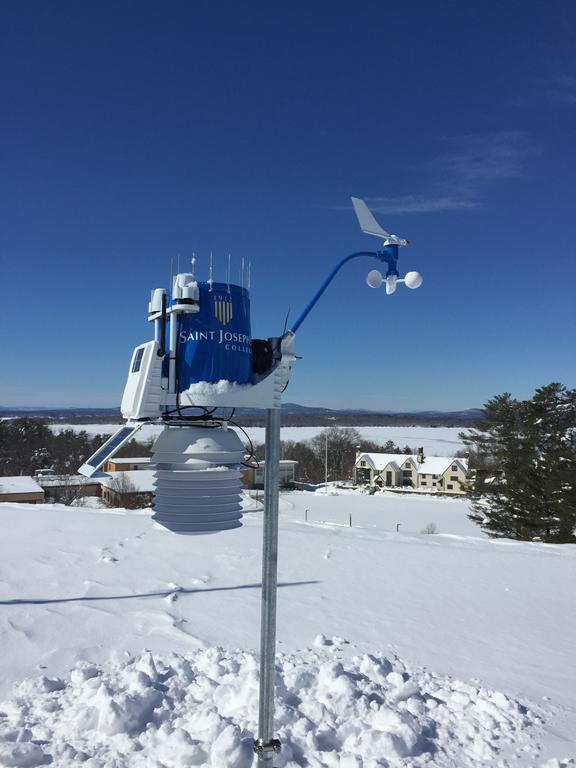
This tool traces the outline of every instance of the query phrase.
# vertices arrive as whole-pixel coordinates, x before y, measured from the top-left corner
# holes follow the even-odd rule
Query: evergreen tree
[[[513,399],[509,393],[496,396],[485,404],[485,420],[479,423],[474,432],[461,435],[465,443],[474,449],[478,457],[479,469],[470,489],[473,499],[471,518],[478,523],[492,536],[560,543],[576,542],[576,390],[568,390],[556,382],[537,390],[532,400],[521,401]]]

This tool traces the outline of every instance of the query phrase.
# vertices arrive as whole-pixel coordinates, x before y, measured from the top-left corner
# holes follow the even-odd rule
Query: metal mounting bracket
[[[279,754],[281,751],[281,743],[279,739],[274,738],[266,742],[262,739],[258,739],[254,741],[254,745],[253,747],[254,751],[260,759],[270,759],[267,755]]]

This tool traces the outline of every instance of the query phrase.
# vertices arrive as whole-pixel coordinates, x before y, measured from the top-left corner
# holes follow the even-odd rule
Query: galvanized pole
[[[259,712],[258,738],[255,742],[254,749],[257,755],[258,768],[271,768],[274,757],[280,750],[280,741],[274,738],[274,693],[276,634],[277,564],[278,554],[278,512],[279,490],[280,434],[281,413],[279,408],[267,409],[266,418],[265,497],[264,502],[262,585]]]
[[[325,494],[328,495],[328,435],[326,432],[325,441]]]

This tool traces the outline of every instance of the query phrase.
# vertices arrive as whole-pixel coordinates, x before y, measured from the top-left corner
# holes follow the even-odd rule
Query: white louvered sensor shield
[[[204,534],[241,527],[241,487],[240,466],[246,450],[236,432],[225,427],[170,426],[165,428],[154,443],[152,460],[156,465],[156,485],[153,520],[175,533],[188,534]]]

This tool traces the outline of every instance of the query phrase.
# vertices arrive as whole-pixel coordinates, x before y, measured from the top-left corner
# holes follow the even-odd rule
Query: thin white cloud
[[[435,212],[476,208],[480,204],[476,201],[448,196],[407,195],[395,197],[378,197],[366,198],[366,201],[373,212],[377,213],[400,214]]]
[[[530,150],[526,134],[518,131],[508,131],[477,135],[468,135],[449,140],[451,148],[431,161],[430,166],[443,175],[447,183],[457,183],[460,187],[474,193],[484,185],[498,181],[516,178],[523,175],[523,161]]]
[[[444,151],[425,164],[424,170],[429,179],[423,190],[410,195],[366,197],[366,201],[373,211],[399,215],[419,213],[477,209],[482,206],[483,196],[490,186],[523,176],[526,157],[533,151],[526,134],[519,131],[502,131],[485,134],[461,136],[443,140],[446,147]]]

